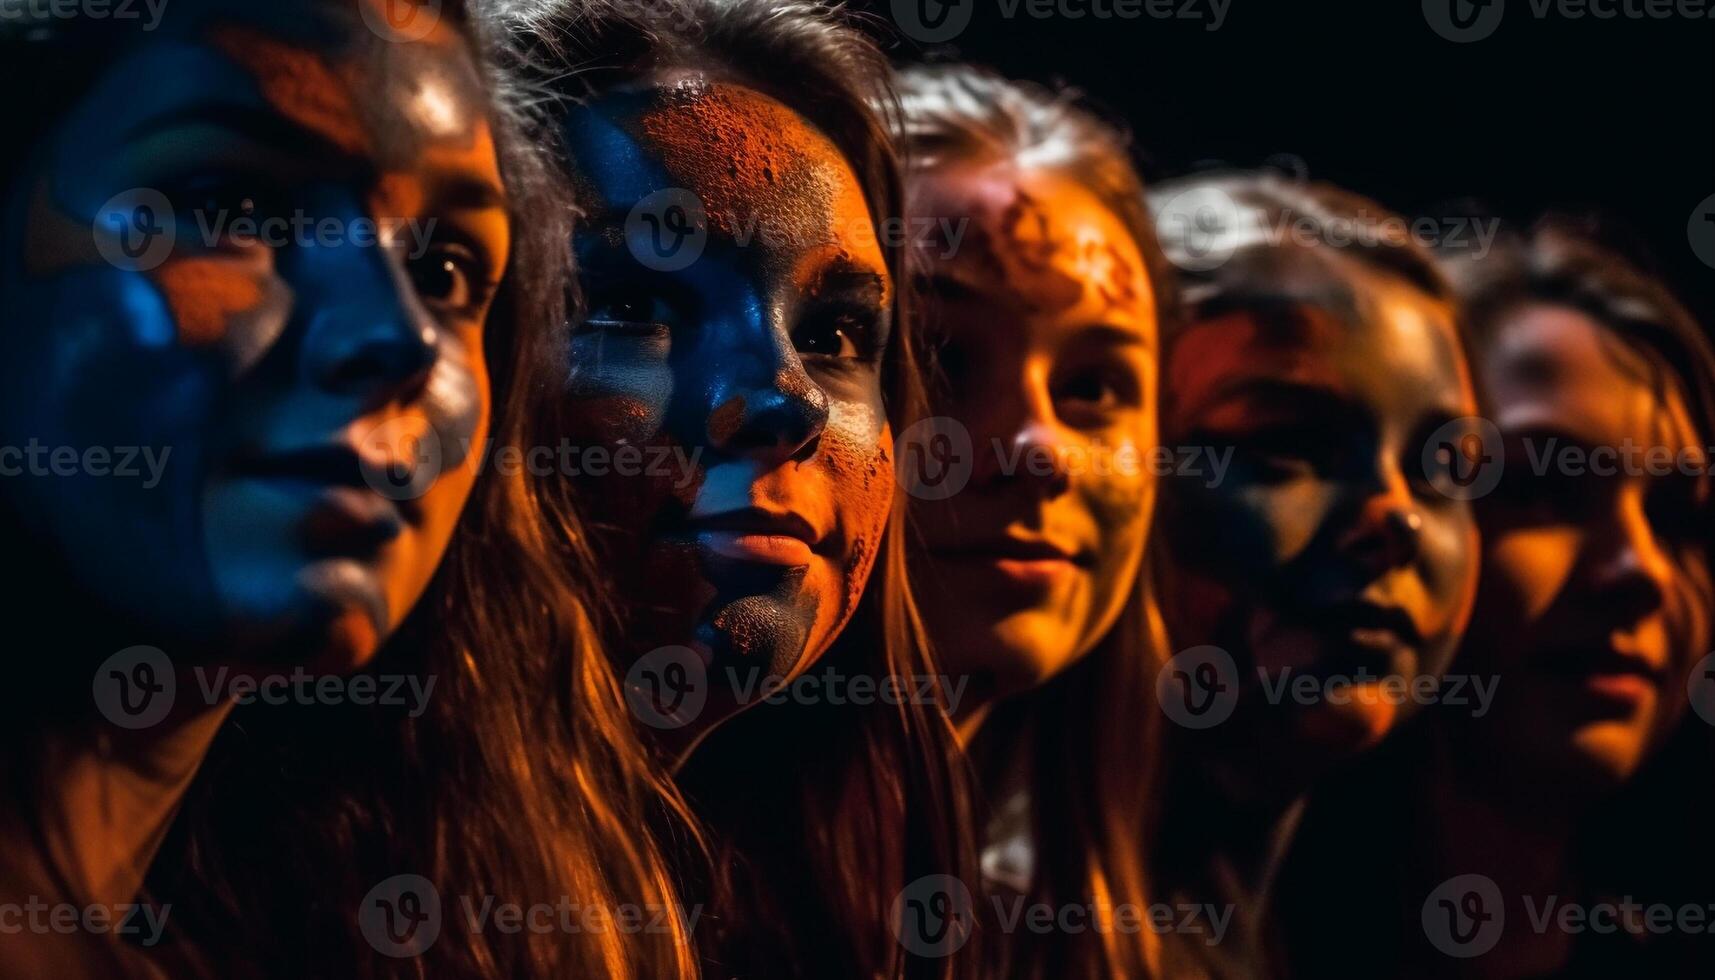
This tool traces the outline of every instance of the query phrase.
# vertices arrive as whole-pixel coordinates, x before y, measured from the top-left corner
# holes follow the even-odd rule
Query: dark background
[[[1646,264],[1664,273],[1707,326],[1715,327],[1715,271],[1693,253],[1686,228],[1715,187],[1715,20],[1537,19],[1528,0],[1506,0],[1506,15],[1492,37],[1466,45],[1449,42],[1430,29],[1420,0],[1233,0],[1220,30],[1207,31],[1207,19],[1086,19],[1003,17],[999,0],[963,0],[975,4],[968,27],[950,45],[924,46],[901,36],[896,55],[952,52],[1020,78],[1070,83],[1132,125],[1151,179],[1174,175],[1208,162],[1260,167],[1281,153],[1301,158],[1312,177],[1356,189],[1408,214],[1431,212],[1450,199],[1476,197],[1503,218],[1529,218],[1545,207],[1599,210],[1640,241]],[[890,0],[868,0],[855,5],[893,23]]]

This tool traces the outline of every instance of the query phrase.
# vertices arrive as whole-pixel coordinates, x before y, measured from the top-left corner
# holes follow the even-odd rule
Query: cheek
[[[1481,548],[1476,524],[1468,509],[1459,506],[1439,514],[1425,513],[1421,544],[1422,559],[1419,564],[1429,593],[1444,605],[1462,611],[1475,593]]]
[[[1124,589],[1128,583],[1120,580],[1133,569],[1146,544],[1150,530],[1155,491],[1155,479],[1144,466],[1132,467],[1116,465],[1117,472],[1104,475],[1089,473],[1077,484],[1077,494],[1085,502],[1099,538],[1098,589],[1105,595],[1111,591]]]
[[[829,479],[828,491],[837,509],[837,523],[843,532],[847,548],[843,567],[847,608],[855,605],[867,580],[894,505],[896,484],[893,463],[893,437],[889,425],[870,407],[835,401],[830,407],[829,423],[822,437],[821,452]]]
[[[577,338],[572,347],[572,371],[566,394],[573,404],[571,419],[574,441],[608,444],[627,442],[642,445],[658,437],[665,424],[667,406],[674,387],[672,372],[661,353],[639,341],[609,339],[598,333]]]
[[[1523,627],[1538,622],[1565,588],[1573,571],[1581,545],[1580,534],[1573,528],[1548,528],[1509,531],[1486,538],[1481,579],[1483,608],[1503,611],[1506,619]]]
[[[1298,480],[1283,485],[1238,487],[1232,494],[1216,491],[1221,506],[1199,527],[1191,529],[1216,565],[1249,575],[1267,576],[1290,563],[1308,548],[1319,531],[1336,490],[1331,484],[1312,480]]]
[[[184,259],[163,264],[153,276],[175,320],[177,342],[189,346],[247,346],[260,325],[266,307],[279,306],[281,297],[270,281],[266,257],[236,261],[216,258]]]

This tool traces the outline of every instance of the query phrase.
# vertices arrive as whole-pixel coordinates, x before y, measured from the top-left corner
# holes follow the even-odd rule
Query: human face
[[[1683,389],[1662,366],[1578,311],[1548,304],[1522,306],[1503,319],[1476,366],[1489,413],[1504,438],[1506,466],[1497,490],[1477,503],[1484,536],[1484,573],[1476,615],[1462,656],[1475,670],[1501,674],[1493,709],[1477,731],[1482,745],[1513,772],[1543,772],[1565,786],[1612,787],[1630,777],[1683,711],[1688,667],[1710,644],[1710,579],[1699,514],[1708,499],[1707,452],[1690,417]],[[1589,470],[1560,465],[1568,449],[1587,455]]]
[[[413,607],[431,579],[471,488],[490,403],[482,339],[488,299],[507,262],[509,227],[479,76],[464,42],[445,24],[420,42],[385,43],[340,4],[257,5],[196,0],[117,61],[68,115],[9,194],[3,347],[5,444],[107,451],[112,466],[132,446],[158,455],[158,482],[96,472],[5,480],[9,506],[48,539],[86,590],[146,631],[238,662],[299,662],[334,671],[362,665]],[[172,232],[170,250],[132,262],[120,248],[142,224]],[[110,202],[137,187],[158,194],[147,214]],[[235,222],[244,217],[281,220],[262,238]],[[439,468],[423,471],[401,445],[415,440]],[[408,467],[416,480],[402,487],[385,478]]]
[[[767,678],[793,678],[823,654],[856,608],[893,503],[892,439],[883,398],[882,357],[888,343],[893,288],[855,172],[834,144],[795,111],[746,86],[698,75],[682,75],[607,95],[569,113],[567,132],[585,214],[575,240],[588,312],[574,339],[569,386],[574,442],[614,450],[642,448],[637,467],[614,465],[583,491],[604,526],[629,599],[641,611],[631,634],[641,648],[687,644],[715,667]],[[677,269],[649,259],[651,242],[627,234],[627,215],[651,209],[650,195],[676,188],[707,215],[701,256]]]
[[[969,219],[961,248],[932,247],[924,323],[937,337],[947,390],[936,411],[968,429],[974,458],[968,485],[950,498],[914,500],[912,513],[924,551],[919,557],[926,622],[947,670],[974,678],[978,690],[999,697],[1038,686],[1088,653],[1113,626],[1137,580],[1156,489],[1146,458],[1156,442],[1156,312],[1154,295],[1138,245],[1122,221],[1083,186],[1066,175],[1003,164],[950,168],[918,180],[912,209],[922,215]]]
[[[1443,425],[1473,413],[1473,400],[1450,310],[1401,280],[1338,257],[1333,268],[1314,273],[1339,283],[1325,295],[1283,300],[1278,306],[1236,309],[1198,321],[1169,349],[1164,386],[1163,423],[1173,443],[1234,449],[1227,476],[1212,488],[1197,480],[1170,480],[1175,586],[1186,643],[1210,642],[1231,652],[1240,669],[1240,709],[1249,704],[1307,764],[1340,757],[1372,745],[1397,724],[1412,699],[1386,695],[1384,680],[1442,674],[1468,617],[1477,571],[1477,535],[1468,504],[1453,497],[1444,472],[1424,462],[1423,446]],[[1264,707],[1259,672],[1276,683],[1287,674],[1352,684],[1337,698],[1292,699]]]

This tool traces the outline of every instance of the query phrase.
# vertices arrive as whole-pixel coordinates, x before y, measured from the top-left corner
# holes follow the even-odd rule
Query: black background
[[[898,58],[955,54],[1019,78],[1070,83],[1131,124],[1146,162],[1146,177],[1158,178],[1210,163],[1260,167],[1281,153],[1302,159],[1311,176],[1363,192],[1406,214],[1445,214],[1438,206],[1451,199],[1477,198],[1504,218],[1529,218],[1545,207],[1598,210],[1640,242],[1645,264],[1664,273],[1707,325],[1715,325],[1715,270],[1700,261],[1689,244],[1687,225],[1715,187],[1715,20],[1537,19],[1528,0],[1506,0],[1506,15],[1492,37],[1464,45],[1445,40],[1428,26],[1421,0],[1233,0],[1220,30],[1209,32],[1207,19],[1093,19],[1002,17],[1000,0],[962,0],[975,5],[968,28],[949,45],[921,46],[894,29]],[[889,0],[855,5],[893,24]],[[1091,0],[1067,0],[1086,10]]]

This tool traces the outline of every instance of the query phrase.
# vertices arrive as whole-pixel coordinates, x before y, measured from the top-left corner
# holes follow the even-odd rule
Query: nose
[[[1385,466],[1358,505],[1356,518],[1339,540],[1340,551],[1352,557],[1372,578],[1414,562],[1420,553],[1423,519],[1405,476],[1396,466]]]
[[[330,393],[359,398],[367,402],[387,400],[424,384],[441,346],[434,321],[417,299],[395,254],[383,247],[305,242],[281,257],[282,270],[294,289],[305,327],[301,364],[309,380]]]
[[[1070,490],[1072,438],[1056,412],[1045,369],[1025,364],[1020,370],[1016,388],[991,399],[979,397],[966,403],[993,405],[992,411],[977,410],[973,435],[995,433],[997,445],[985,448],[972,438],[977,457],[972,481],[989,484],[999,483],[1019,486],[1046,500]]]
[[[707,417],[706,434],[710,446],[723,454],[753,458],[771,466],[813,458],[828,420],[829,404],[825,391],[808,377],[790,345],[771,351],[766,363],[744,367],[724,384],[716,384],[716,397]]]
[[[1587,568],[1593,603],[1615,624],[1632,625],[1662,608],[1673,571],[1672,561],[1663,549],[1648,519],[1641,492],[1625,492],[1617,495],[1613,509],[1588,538]]]

